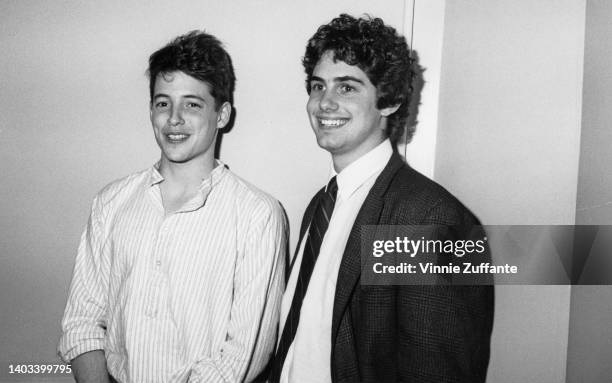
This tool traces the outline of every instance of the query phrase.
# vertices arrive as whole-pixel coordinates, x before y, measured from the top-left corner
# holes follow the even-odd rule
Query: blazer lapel
[[[361,229],[363,225],[374,225],[379,223],[380,218],[384,205],[384,197],[387,190],[396,173],[405,163],[395,149],[389,161],[375,182],[367,196],[356,218],[350,233],[345,250],[342,257],[337,280],[333,310],[332,323],[332,361],[333,359],[333,351],[338,330],[341,319],[346,309],[351,296],[359,279],[361,271]]]

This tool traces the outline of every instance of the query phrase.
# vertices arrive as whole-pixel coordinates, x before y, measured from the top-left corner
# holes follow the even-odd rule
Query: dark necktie
[[[271,382],[279,382],[285,358],[297,331],[302,303],[307,289],[322,242],[329,224],[336,200],[337,188],[336,177],[332,177],[326,189],[321,195],[311,222],[307,240],[304,249],[296,286],[291,306],[287,318],[273,362],[270,378]]]

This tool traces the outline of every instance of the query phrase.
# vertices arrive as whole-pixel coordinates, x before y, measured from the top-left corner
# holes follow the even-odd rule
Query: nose
[[[174,126],[184,124],[184,120],[182,116],[181,110],[179,105],[175,105],[172,109],[168,119],[168,123],[169,125]]]
[[[338,104],[336,98],[336,94],[332,91],[334,90],[329,89],[322,93],[321,97],[319,101],[319,106],[322,111],[333,111],[338,109]]]

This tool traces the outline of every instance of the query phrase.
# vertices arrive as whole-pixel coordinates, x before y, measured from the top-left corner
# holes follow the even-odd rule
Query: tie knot
[[[332,196],[333,200],[335,200],[337,194],[338,188],[337,182],[336,180],[336,176],[335,176],[331,178],[328,184],[326,189],[326,193]]]

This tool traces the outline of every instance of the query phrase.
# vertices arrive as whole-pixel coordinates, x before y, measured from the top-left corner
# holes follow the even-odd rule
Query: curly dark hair
[[[377,108],[380,109],[400,105],[399,109],[388,117],[387,134],[393,143],[401,138],[406,128],[409,111],[409,106],[413,91],[412,80],[416,74],[413,67],[414,61],[411,56],[409,48],[404,37],[399,35],[393,27],[385,25],[382,19],[365,16],[358,19],[346,14],[342,14],[329,23],[319,27],[317,31],[308,41],[304,57],[302,61],[306,74],[306,90],[310,94],[310,81],[315,67],[325,52],[332,51],[334,60],[339,60],[351,65],[355,65],[362,70],[377,89]],[[410,127],[408,133],[408,142],[414,133],[414,127]]]
[[[215,37],[202,31],[195,30],[180,36],[176,38],[165,46],[152,54],[149,59],[149,67],[147,71],[149,79],[150,96],[153,100],[155,82],[158,75],[175,71],[180,71],[190,76],[207,83],[210,87],[211,94],[215,100],[217,110],[225,101],[233,103],[233,94],[235,86],[235,76],[231,58],[224,48],[221,42]]]

